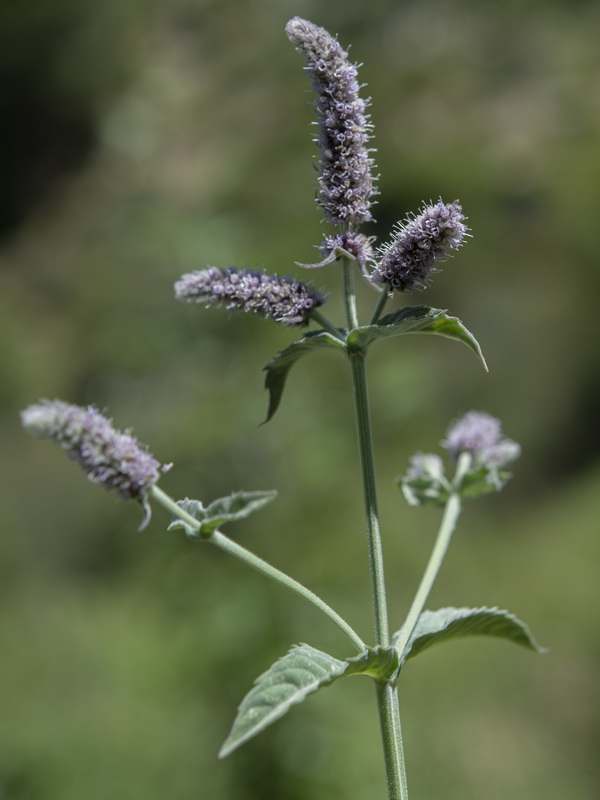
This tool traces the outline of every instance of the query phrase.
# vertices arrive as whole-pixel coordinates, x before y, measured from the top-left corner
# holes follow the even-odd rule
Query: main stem
[[[364,498],[367,536],[374,611],[376,645],[389,646],[390,640],[382,545],[379,522],[370,418],[364,351],[349,353],[351,366]],[[389,800],[408,800],[408,796],[398,701],[397,685],[386,682],[376,684],[376,689]],[[358,325],[354,290],[350,263],[345,261],[343,271],[344,295],[348,326],[351,330]]]

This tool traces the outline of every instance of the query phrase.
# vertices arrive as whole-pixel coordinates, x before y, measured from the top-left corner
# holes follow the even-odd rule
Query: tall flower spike
[[[498,419],[484,412],[470,411],[451,425],[445,439],[442,444],[456,461],[462,452],[467,452],[471,453],[475,461],[491,469],[500,468],[517,458],[520,454],[520,446],[515,442],[503,436],[501,430],[501,424]]]
[[[318,202],[325,214],[326,219],[334,225],[357,224],[371,220],[370,203],[375,191],[371,170],[374,163],[367,145],[371,127],[366,110],[367,102],[359,97],[359,85],[357,79],[357,67],[348,61],[348,55],[336,40],[324,29],[299,17],[294,17],[286,24],[286,34],[299,53],[304,56],[313,88],[317,96],[316,106],[319,134],[317,141],[321,156]]]
[[[445,259],[449,250],[457,249],[463,242],[468,230],[460,203],[456,201],[446,206],[440,199],[436,204],[424,206],[420,214],[413,218],[409,218],[396,229],[394,240],[380,250],[380,260],[371,274],[371,280],[388,286],[390,294],[394,291],[407,292],[424,287],[434,270],[436,263]]]
[[[50,401],[44,399],[21,412],[22,424],[29,433],[39,438],[53,439],[83,468],[92,482],[97,483],[108,489],[116,489],[123,499],[144,500],[147,490],[159,481],[161,473],[167,471],[171,465],[162,465],[152,457],[132,435],[115,429],[109,420],[93,407],[84,408],[57,400]]]
[[[306,325],[311,313],[325,302],[325,298],[312,287],[291,278],[265,274],[258,271],[229,267],[225,269],[210,267],[204,270],[185,274],[175,284],[175,298],[181,301],[191,303],[195,302],[225,307],[229,310],[239,310],[293,326]]]

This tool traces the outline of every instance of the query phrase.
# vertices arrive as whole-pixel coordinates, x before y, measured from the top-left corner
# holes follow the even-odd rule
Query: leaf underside
[[[538,652],[545,652],[536,642],[525,623],[509,612],[495,608],[462,608],[449,607],[431,611],[424,611],[421,615],[404,653],[400,655],[402,663],[438,643],[455,638],[476,635],[485,635],[503,638]],[[392,644],[397,644],[401,631],[398,631],[392,638]]]

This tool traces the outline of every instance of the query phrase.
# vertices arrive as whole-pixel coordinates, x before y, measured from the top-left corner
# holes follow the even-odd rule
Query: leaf
[[[277,491],[270,491],[236,492],[226,497],[215,500],[205,509],[200,501],[187,499],[177,501],[177,505],[200,523],[199,529],[178,517],[174,516],[167,530],[182,528],[190,538],[207,537],[217,528],[228,522],[244,518],[257,511],[277,497]]]
[[[477,341],[458,318],[449,316],[445,310],[436,309],[425,306],[414,306],[402,308],[384,316],[375,324],[357,328],[350,332],[347,338],[347,344],[349,352],[364,349],[376,340],[409,333],[432,333],[463,342],[477,355],[486,370],[487,366],[480,347]]]
[[[266,372],[265,387],[269,393],[269,406],[267,416],[264,422],[268,422],[273,416],[279,406],[289,371],[299,359],[315,350],[332,347],[341,349],[345,349],[344,343],[325,331],[312,331],[288,346],[275,356],[264,368]]]
[[[296,645],[257,679],[254,686],[242,701],[231,730],[219,753],[219,758],[223,758],[287,713],[292,706],[300,703],[310,694],[342,677],[363,674],[378,678],[390,677],[398,668],[398,657],[394,648],[369,648],[354,658],[343,661],[308,645]]]
[[[488,635],[507,639],[537,652],[546,652],[536,642],[525,624],[509,612],[495,608],[462,608],[449,607],[431,611],[423,611],[413,633],[406,647],[404,654],[400,654],[401,663],[440,642],[459,637],[474,635]],[[401,633],[399,630],[392,638],[393,646],[397,643]]]
[[[343,675],[347,668],[348,664],[308,645],[304,644],[292,648],[287,654],[273,664],[268,671],[261,675],[239,706],[237,715],[230,732],[219,753],[219,758],[225,757],[281,717],[294,705],[303,701],[307,695],[330,683]]]

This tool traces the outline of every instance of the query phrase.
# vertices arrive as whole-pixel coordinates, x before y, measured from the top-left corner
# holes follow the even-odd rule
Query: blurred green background
[[[393,223],[425,200],[461,198],[474,237],[415,302],[451,309],[478,336],[492,370],[486,375],[466,347],[429,336],[389,340],[371,351],[370,378],[393,627],[400,623],[432,544],[439,513],[407,508],[392,483],[413,451],[435,449],[450,420],[471,408],[489,410],[524,448],[514,480],[501,495],[469,506],[429,606],[486,604],[508,608],[526,620],[550,653],[542,658],[496,641],[465,641],[433,650],[407,666],[401,691],[410,787],[415,799],[590,800],[600,795],[598,568],[600,562],[598,428],[600,384],[596,358],[600,187],[600,8],[597,3],[451,0],[245,0],[31,0],[0,5],[0,173],[0,282],[2,478],[0,557],[0,797],[4,800],[150,800],[167,797],[177,800],[359,800],[386,796],[373,691],[366,679],[343,682],[316,696],[222,763],[215,759],[238,704],[256,676],[295,641],[349,655],[344,638],[309,606],[213,549],[165,532],[168,517],[158,508],[148,531],[136,533],[140,510],[96,489],[53,445],[29,439],[19,427],[18,410],[44,396],[108,408],[118,427],[131,427],[160,460],[176,463],[161,484],[170,494],[210,500],[234,489],[279,489],[279,501],[229,533],[301,580],[342,611],[370,641],[371,615],[353,418],[346,362],[335,353],[317,354],[293,370],[280,412],[268,426],[258,427],[267,407],[261,368],[294,332],[253,318],[175,304],[171,284],[184,272],[211,264],[262,267],[297,275],[293,261],[313,261],[322,232],[314,202],[310,100],[300,58],[282,32],[288,18],[299,13],[337,33],[358,62],[372,98],[381,194],[370,233],[386,238]],[[331,294],[329,316],[340,321],[336,265],[310,275]]]

